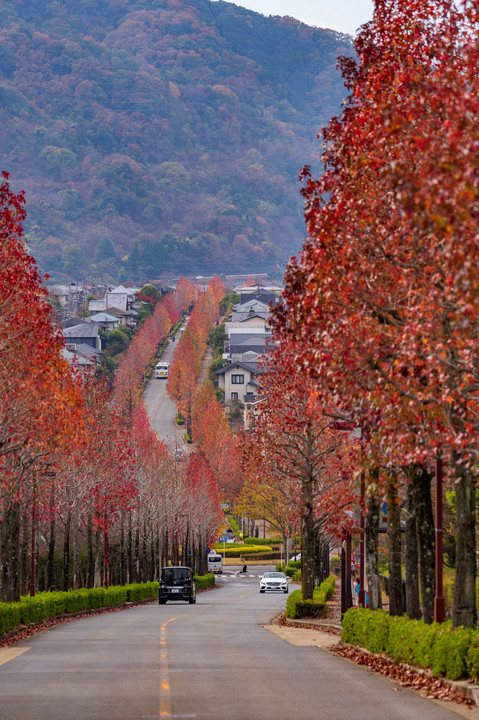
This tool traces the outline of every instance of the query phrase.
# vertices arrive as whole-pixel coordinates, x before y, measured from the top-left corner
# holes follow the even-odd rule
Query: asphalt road
[[[153,374],[142,396],[150,419],[150,423],[152,427],[156,432],[160,440],[164,440],[172,451],[179,447],[184,447],[182,439],[185,429],[176,427],[175,423],[176,411],[175,403],[170,400],[166,391],[166,379],[156,379]],[[171,362],[171,358],[174,350],[177,344],[173,343],[170,339],[161,360],[162,361]],[[177,332],[177,341],[180,335]]]
[[[153,720],[157,718],[196,718],[200,720],[354,720],[457,720],[458,715],[361,668],[318,647],[293,645],[264,626],[285,607],[286,595],[260,595],[258,577],[265,569],[256,567],[244,576],[230,568],[218,580],[218,589],[198,594],[197,604],[171,603],[161,606],[156,603],[73,621],[40,633],[12,648],[0,649],[0,720]]]

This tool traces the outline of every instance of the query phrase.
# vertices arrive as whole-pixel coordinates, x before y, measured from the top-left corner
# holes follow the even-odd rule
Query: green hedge
[[[287,576],[292,577],[297,576],[301,577],[301,572],[298,573],[298,568],[300,571],[301,565],[301,561],[290,561],[289,565],[278,563],[276,565],[276,571],[284,572]]]
[[[19,602],[11,603],[0,603],[0,635],[8,632],[18,626],[72,613],[107,607],[115,606],[151,598],[156,598],[158,594],[158,581],[152,581],[143,583],[135,583],[123,586],[111,586],[107,589],[102,587],[64,592],[57,591],[37,593],[34,597],[26,596],[21,597]],[[208,574],[203,576],[199,576],[195,586],[199,590],[214,586],[215,582],[215,575]]]
[[[277,548],[277,546],[281,545],[281,540],[277,539],[267,538],[259,538],[247,537],[243,540],[245,545],[265,545]]]
[[[453,680],[463,677],[469,677],[477,682],[479,678],[479,636],[476,630],[462,628],[453,628],[451,620],[441,624],[428,625],[421,620],[412,620],[404,616],[399,617],[391,616],[382,610],[359,609],[353,608],[345,613],[342,624],[342,640],[353,645],[363,647],[374,653],[384,653],[396,661],[430,669],[434,677],[444,676]]]
[[[318,588],[314,588],[313,595],[313,600],[302,601],[302,591],[299,589],[292,592],[289,596],[287,601],[285,614],[287,618],[298,619],[304,618],[323,617],[325,616],[326,603],[333,595],[335,587],[335,581],[331,575]]]
[[[210,587],[215,587],[215,574],[209,573],[203,576],[196,576],[197,578],[195,585],[197,590],[201,590],[206,589]]]

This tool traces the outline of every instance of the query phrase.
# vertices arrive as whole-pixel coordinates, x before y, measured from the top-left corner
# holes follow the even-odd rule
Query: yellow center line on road
[[[163,623],[160,629],[160,646],[161,650],[160,657],[160,664],[159,668],[160,678],[159,709],[159,718],[172,717],[171,700],[171,692],[166,644],[166,626],[171,622],[177,619],[177,617],[173,617]]]
[[[15,658],[31,649],[30,647],[15,648],[11,648],[7,647],[8,648],[0,648],[0,666]]]

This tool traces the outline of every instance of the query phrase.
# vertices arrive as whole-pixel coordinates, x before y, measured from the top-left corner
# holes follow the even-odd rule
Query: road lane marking
[[[14,648],[10,648],[0,648],[0,666],[31,649],[30,647]]]
[[[160,645],[161,649],[160,660],[160,666],[159,670],[160,676],[159,709],[159,718],[171,717],[171,694],[170,690],[168,661],[166,647],[166,627],[168,623],[176,619],[176,616],[166,621],[161,625],[160,632]]]

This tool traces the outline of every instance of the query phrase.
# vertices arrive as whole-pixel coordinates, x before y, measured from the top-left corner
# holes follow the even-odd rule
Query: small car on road
[[[162,568],[159,583],[159,604],[165,604],[168,600],[175,601],[185,601],[191,604],[196,603],[196,591],[195,580],[191,568],[184,566],[169,566]]]
[[[283,572],[275,571],[266,571],[260,579],[260,593],[271,592],[279,592],[288,593],[289,588],[288,585],[288,579]]]

